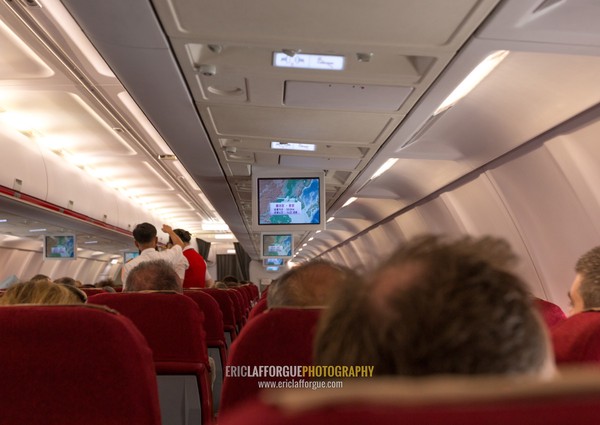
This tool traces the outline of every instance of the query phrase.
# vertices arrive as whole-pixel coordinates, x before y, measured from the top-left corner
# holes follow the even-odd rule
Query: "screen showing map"
[[[270,257],[291,257],[293,249],[293,238],[292,234],[262,234],[262,256],[267,258]]]
[[[263,266],[283,266],[284,262],[284,259],[282,258],[265,258],[263,261]]]
[[[258,225],[293,225],[320,224],[321,218],[320,180],[317,176],[313,178],[258,178],[257,182],[258,190]]]
[[[76,249],[75,235],[64,235],[50,236],[46,235],[44,239],[44,254],[45,259],[76,259]]]

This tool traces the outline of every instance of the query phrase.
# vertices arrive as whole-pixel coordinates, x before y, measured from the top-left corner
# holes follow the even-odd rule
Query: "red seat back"
[[[542,316],[542,317],[550,330],[552,328],[566,319],[566,315],[558,305],[542,299],[537,298],[534,300],[534,304]]]
[[[257,303],[252,309],[249,314],[248,320],[249,320],[259,315],[268,309],[268,304],[266,298],[262,299],[260,299]]]
[[[312,364],[312,355],[313,339],[321,309],[294,309],[283,308],[270,310],[256,317],[247,324],[231,347],[228,360],[228,366],[303,366]],[[221,397],[221,411],[227,411],[247,398],[251,398],[259,394],[258,382],[266,380],[279,381],[291,379],[283,377],[278,378],[240,377],[226,376]]]
[[[220,345],[221,343],[225,344],[223,314],[217,301],[211,296],[205,292],[200,290],[188,290],[184,290],[184,294],[193,300],[197,304],[204,315],[204,327],[206,334],[206,339],[207,345],[212,346]]]
[[[228,294],[227,290],[225,290],[214,288],[205,288],[200,289],[214,298],[218,303],[223,315],[224,330],[232,334],[232,341],[237,335],[236,325],[235,308],[232,298]]]
[[[219,425],[338,425],[363,424],[394,425],[398,424],[421,425],[516,425],[541,425],[596,424],[600,415],[600,376],[598,370],[592,370],[587,377],[571,378],[566,377],[556,382],[533,382],[520,380],[513,377],[482,379],[470,378],[446,379],[430,397],[426,395],[431,382],[429,378],[396,381],[390,377],[381,382],[376,379],[362,379],[352,382],[344,382],[343,388],[314,390],[283,389],[269,397],[270,405],[263,401],[253,400],[219,418]],[[467,390],[471,392],[471,396],[461,395]],[[467,380],[473,381],[470,385]]]
[[[95,425],[118,424],[160,424],[160,414],[156,380],[151,352],[144,337],[129,319],[114,312],[95,306],[0,306],[0,389],[0,424],[80,424]]]
[[[99,304],[108,306],[120,312],[132,320],[146,338],[152,350],[157,374],[162,375],[193,375],[197,377],[198,388],[201,399],[203,423],[208,423],[212,416],[212,392],[210,387],[209,366],[205,332],[203,328],[204,316],[195,302],[190,298],[180,294],[155,292],[150,293],[138,292],[136,293],[118,293],[94,295],[88,299],[89,303]]]
[[[568,363],[600,363],[600,312],[591,311],[577,314],[570,317],[556,325],[551,329],[552,342],[554,347],[555,356],[557,363],[561,364]]]

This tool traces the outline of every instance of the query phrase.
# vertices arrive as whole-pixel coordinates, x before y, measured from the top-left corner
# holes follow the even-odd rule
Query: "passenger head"
[[[85,302],[86,296],[81,291],[76,288],[41,280],[37,280],[16,284],[9,288],[0,299],[0,305],[29,304],[43,304],[47,305],[54,304],[80,304]]]
[[[114,280],[110,278],[105,278],[107,279],[103,279],[95,283],[94,287],[98,288],[102,288],[109,287],[113,288],[116,286]]]
[[[191,235],[188,231],[181,229],[174,229],[174,233],[176,233],[185,245],[189,244],[191,240]],[[169,243],[173,243],[170,237],[169,239]]]
[[[222,281],[227,287],[234,287],[239,286],[239,281],[235,276],[229,275],[227,276],[225,276]]]
[[[545,374],[554,371],[547,334],[541,320],[532,304],[532,298],[523,282],[507,270],[514,256],[504,241],[490,238],[476,239],[468,237],[450,243],[432,235],[416,239],[399,248],[388,260],[384,262],[367,283],[353,282],[352,287],[341,292],[320,324],[315,344],[315,358],[319,365],[374,365],[374,374],[417,376],[439,374]]]
[[[588,309],[596,308],[600,308],[600,246],[592,249],[581,256],[575,265],[576,276],[571,286],[569,293],[572,307],[570,312],[570,316]]]
[[[61,277],[63,278],[56,279],[55,278],[54,283],[61,284],[74,287],[78,287],[77,281],[74,279],[70,277]]]
[[[137,247],[142,248],[156,246],[157,240],[157,231],[155,226],[149,223],[146,222],[136,225],[132,233]]]
[[[347,281],[356,278],[350,270],[323,260],[313,260],[293,268],[270,284],[267,298],[268,308],[283,307],[320,307],[329,305],[332,297],[338,287],[343,286]]]
[[[49,276],[42,274],[37,274],[31,278],[30,281],[30,282],[41,281],[52,282],[52,281]]]
[[[127,277],[126,286],[126,292],[134,292],[154,290],[155,291],[171,291],[182,292],[182,288],[181,281],[174,269],[170,264],[163,260],[155,260],[151,261],[142,262],[131,270]]]

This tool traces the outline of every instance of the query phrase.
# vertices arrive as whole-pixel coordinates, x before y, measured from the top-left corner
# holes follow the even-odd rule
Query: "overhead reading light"
[[[334,70],[339,71],[344,69],[345,61],[344,56],[325,55],[313,54],[295,54],[292,56],[283,52],[274,52],[273,61],[273,66],[277,67],[294,68],[325,70]]]
[[[469,93],[509,54],[509,51],[501,50],[493,53],[486,57],[451,93],[436,110],[433,115],[436,115],[450,108]]]
[[[111,258],[110,264],[113,265],[117,264],[119,261],[119,259],[117,258],[113,258],[112,260]]]
[[[313,238],[315,237],[310,237],[308,240],[309,242],[315,239]]]
[[[327,223],[331,222],[336,218],[334,217],[330,217],[327,221]]]
[[[272,141],[271,144],[271,149],[289,150],[304,151],[316,151],[316,144],[300,143],[291,143]]]
[[[307,243],[305,243],[301,246],[304,247],[308,246],[307,245]]]
[[[343,204],[342,208],[343,208],[351,204],[357,200],[357,197],[351,197]]]
[[[370,179],[372,180],[378,177],[384,173],[392,167],[398,160],[398,158],[390,158],[381,166],[379,168],[371,177]]]

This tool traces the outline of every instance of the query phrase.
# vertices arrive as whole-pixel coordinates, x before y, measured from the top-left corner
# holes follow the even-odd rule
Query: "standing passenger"
[[[137,225],[133,231],[133,235],[136,247],[140,250],[140,255],[123,265],[122,274],[123,290],[127,290],[127,278],[130,271],[139,264],[143,262],[155,260],[164,260],[174,268],[182,283],[186,272],[185,271],[189,265],[188,261],[183,255],[182,250],[184,246],[183,242],[170,226],[166,225],[162,225],[162,231],[168,234],[175,245],[170,249],[158,252],[156,249],[158,240],[156,227],[149,223],[142,223]]]
[[[181,229],[175,229],[174,231],[180,238],[184,244],[183,253],[189,264],[189,266],[185,272],[185,277],[183,283],[183,287],[186,288],[198,287],[199,288],[210,287],[214,284],[210,275],[204,258],[190,245],[191,235],[188,231]],[[170,241],[172,243],[171,238]]]

